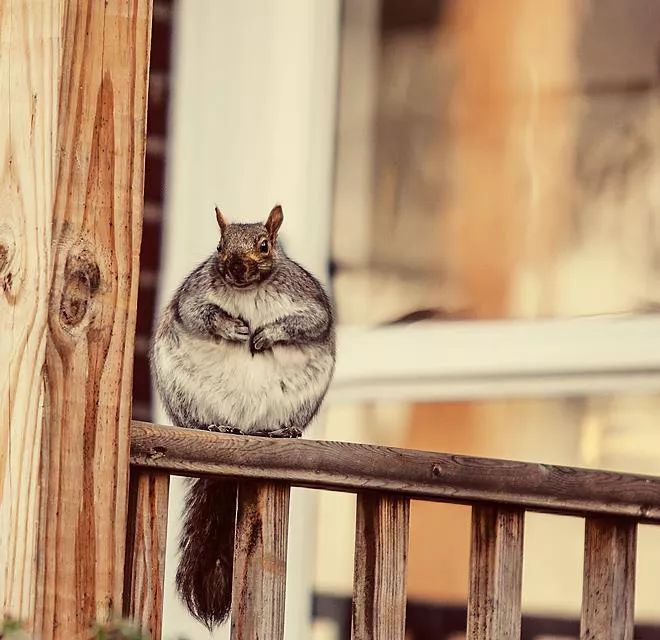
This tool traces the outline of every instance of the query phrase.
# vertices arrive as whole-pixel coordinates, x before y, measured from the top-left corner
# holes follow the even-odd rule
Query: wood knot
[[[75,247],[67,257],[64,272],[64,284],[60,307],[60,319],[63,325],[68,328],[73,328],[79,325],[87,315],[91,300],[100,288],[101,276],[99,267],[91,251],[85,247],[76,251]]]
[[[149,460],[156,460],[161,458],[166,455],[166,449],[160,446],[156,446],[149,450],[148,455]]]
[[[10,293],[11,291],[13,280],[13,273],[8,269],[9,261],[9,250],[6,245],[0,243],[0,285],[6,293]]]
[[[14,277],[12,269],[12,264],[15,253],[15,243],[14,236],[10,227],[6,224],[0,224],[0,286],[7,294],[11,293]]]

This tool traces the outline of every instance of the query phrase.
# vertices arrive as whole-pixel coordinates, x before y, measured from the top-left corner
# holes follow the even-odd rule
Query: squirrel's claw
[[[230,331],[228,336],[230,340],[238,342],[247,342],[250,338],[250,330],[247,324],[245,324],[242,320],[236,319]]]
[[[302,430],[295,427],[285,427],[268,433],[268,436],[272,438],[298,438],[302,436]]]
[[[271,348],[273,343],[266,333],[266,329],[262,328],[255,331],[252,335],[250,341],[250,351],[253,356],[257,353],[265,351]]]
[[[207,430],[211,432],[220,433],[240,435],[245,435],[245,432],[238,428],[227,426],[223,426],[212,424],[213,425],[208,425]]]
[[[285,427],[274,430],[270,430],[250,431],[247,435],[270,438],[298,438],[302,436],[302,430],[295,427]]]

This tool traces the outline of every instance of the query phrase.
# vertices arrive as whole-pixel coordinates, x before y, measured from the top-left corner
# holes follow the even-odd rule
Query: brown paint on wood
[[[121,613],[128,481],[133,346],[142,214],[146,106],[151,0],[64,0],[0,3],[0,193],[0,360],[3,370],[0,381],[0,609],[27,622],[41,640],[77,638],[95,622]]]
[[[406,594],[406,570],[409,530],[409,499],[396,496],[361,492],[358,496],[357,506],[352,633],[353,640],[403,640],[405,632]]]
[[[632,640],[634,629],[634,605],[637,526],[635,522],[629,520],[598,518],[587,518],[585,525],[585,551],[582,614],[580,640]]]
[[[153,640],[160,640],[162,631],[162,614],[166,548],[169,487],[169,475],[155,472],[146,472],[134,469],[131,474],[129,502],[124,595],[124,616],[138,624],[139,628]]]
[[[136,465],[182,475],[197,476],[205,474],[288,482],[292,485],[352,492],[370,490],[404,494],[412,498],[467,504],[486,502],[516,506],[535,511],[576,515],[593,514],[627,516],[649,523],[660,522],[660,478],[631,474],[448,454],[330,441],[262,439],[258,437],[225,435],[185,428],[165,427],[134,421],[131,438],[131,462]]]
[[[519,640],[521,631],[521,597],[524,519],[524,512],[519,509],[489,506],[475,506],[473,510],[470,570],[470,588],[468,602],[468,640]]]
[[[284,632],[284,618],[289,505],[290,488],[283,484],[268,482],[244,482],[239,485],[238,511],[237,515],[232,594],[231,635],[232,640],[282,640]]]

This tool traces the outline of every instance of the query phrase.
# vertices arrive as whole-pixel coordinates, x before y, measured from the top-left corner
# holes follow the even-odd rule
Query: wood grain
[[[136,465],[191,476],[206,474],[290,482],[297,486],[347,491],[371,490],[401,493],[412,498],[461,503],[487,502],[513,505],[536,511],[570,514],[603,514],[633,517],[642,522],[660,522],[660,478],[638,475],[436,453],[339,442],[300,440],[291,441],[219,434],[184,428],[164,427],[134,421],[131,438],[131,461]]]
[[[519,509],[489,506],[475,506],[473,510],[470,569],[470,581],[468,601],[468,640],[519,640],[521,631],[521,596],[524,524],[524,512]]]
[[[131,474],[129,497],[128,524],[126,551],[124,598],[124,616],[138,624],[137,626],[153,640],[160,640],[162,631],[162,614],[166,548],[169,487],[169,474],[133,470]]]
[[[243,482],[239,486],[232,595],[231,640],[282,640],[284,632],[284,620],[289,504],[290,488],[284,484],[259,482]]]
[[[359,493],[357,504],[352,633],[352,640],[403,640],[405,635],[406,595],[406,576],[409,530],[409,499],[385,494]]]
[[[637,526],[633,521],[620,519],[588,518],[585,524],[585,552],[581,627],[580,636],[581,640],[632,640],[634,629],[634,605]]]
[[[132,364],[143,192],[145,120],[151,9],[151,0],[31,0],[0,2],[0,314],[0,608],[29,622],[37,638],[78,638],[93,622],[121,612],[128,478],[128,445],[131,408]]]

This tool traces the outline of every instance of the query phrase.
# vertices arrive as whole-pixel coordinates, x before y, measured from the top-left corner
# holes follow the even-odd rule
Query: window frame
[[[439,321],[377,327],[340,325],[338,329],[338,363],[328,399],[332,403],[394,401],[409,402],[426,401],[479,400],[499,398],[586,396],[625,393],[647,393],[660,391],[660,315],[614,314],[576,318],[482,321]],[[380,0],[345,2],[341,35],[335,182],[333,217],[324,227],[350,231],[341,255],[332,256],[341,263],[348,254],[354,261],[365,263],[368,259],[369,220],[364,214],[373,204],[373,134],[377,94],[374,78],[378,67]],[[341,94],[350,92],[354,98],[349,106],[341,101]]]
[[[454,322],[428,322],[374,328],[347,326],[339,327],[337,367],[330,396],[331,402],[421,401],[478,400],[496,398],[579,396],[625,393],[650,393],[660,391],[660,315],[636,315],[548,320],[517,320]]]

